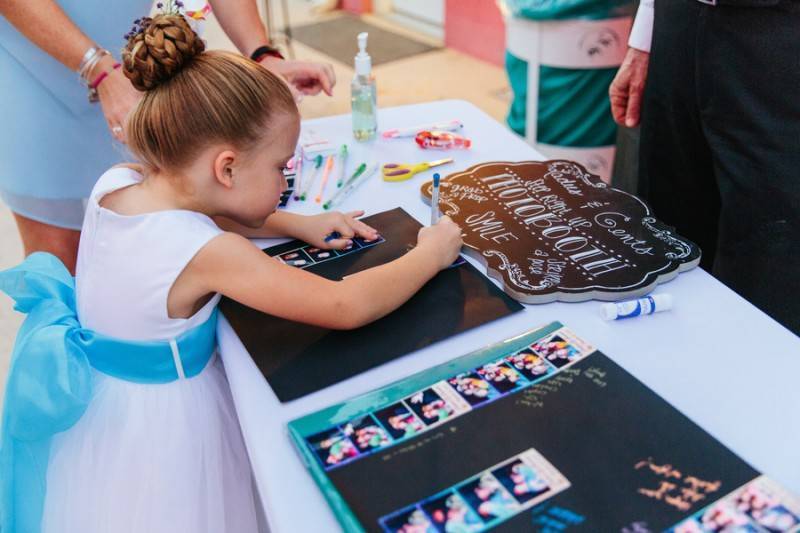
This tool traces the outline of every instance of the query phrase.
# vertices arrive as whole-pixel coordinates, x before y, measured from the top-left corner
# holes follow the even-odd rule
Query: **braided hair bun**
[[[128,42],[122,53],[124,73],[131,81],[135,88],[141,91],[148,91],[169,80],[197,55],[205,50],[205,44],[192,29],[184,17],[179,14],[166,14],[138,20],[138,31],[129,34]]]

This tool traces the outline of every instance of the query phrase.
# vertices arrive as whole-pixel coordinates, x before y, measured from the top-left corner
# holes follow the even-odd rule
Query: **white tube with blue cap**
[[[671,294],[662,293],[648,296],[634,300],[603,304],[601,308],[602,317],[607,321],[624,319],[668,310],[672,308],[673,301]]]

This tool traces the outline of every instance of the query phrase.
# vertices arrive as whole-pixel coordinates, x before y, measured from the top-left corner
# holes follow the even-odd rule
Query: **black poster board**
[[[800,500],[761,474],[618,365],[557,322],[472,353],[367,394],[290,422],[289,429],[294,442],[345,531],[526,531],[553,532],[562,531],[643,533],[669,530],[673,533],[797,531],[800,527]]]
[[[219,307],[282,403],[293,400],[348,378],[443,339],[521,310],[522,306],[506,295],[468,262],[441,272],[400,308],[383,318],[364,327],[349,331],[336,331],[291,321],[265,314],[224,298]],[[383,240],[374,244],[357,242],[357,249],[344,254],[335,253],[316,262],[319,252],[309,254],[307,245],[299,241],[291,241],[265,250],[270,256],[289,257],[286,262],[301,261],[305,270],[335,281],[360,271],[392,261],[413,249],[421,225],[400,207],[362,219],[380,232]]]

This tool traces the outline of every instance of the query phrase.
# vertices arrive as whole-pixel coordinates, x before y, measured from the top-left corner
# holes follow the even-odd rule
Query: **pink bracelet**
[[[99,86],[110,73],[110,71],[104,71],[89,85],[90,89],[96,91]],[[114,63],[112,70],[118,69],[121,65],[118,63]]]

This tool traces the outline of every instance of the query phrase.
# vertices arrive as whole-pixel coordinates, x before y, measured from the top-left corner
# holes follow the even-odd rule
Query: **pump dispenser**
[[[357,36],[359,51],[355,57],[354,63],[355,69],[355,75],[351,84],[351,101],[353,128],[353,133],[356,140],[365,141],[375,139],[377,127],[376,82],[371,70],[372,66],[370,57],[366,50],[368,33],[363,31]]]

